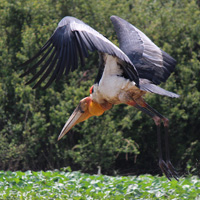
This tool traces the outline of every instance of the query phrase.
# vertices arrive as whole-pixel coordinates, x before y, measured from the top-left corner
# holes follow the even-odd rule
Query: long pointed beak
[[[68,120],[65,124],[58,138],[59,141],[73,126],[74,126],[78,123],[84,121],[90,117],[92,115],[88,112],[87,108],[84,112],[82,108],[81,109],[81,104],[79,104],[72,114]]]

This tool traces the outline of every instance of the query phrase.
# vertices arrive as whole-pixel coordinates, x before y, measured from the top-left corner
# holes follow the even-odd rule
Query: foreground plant
[[[72,199],[82,200],[93,199],[116,199],[114,200],[134,199],[196,199],[200,198],[200,179],[196,176],[184,178],[180,178],[180,181],[173,180],[170,182],[164,177],[160,177],[148,175],[132,176],[127,177],[121,176],[114,177],[101,175],[91,175],[78,172],[42,171],[38,172],[28,171],[24,172],[16,171],[18,172],[0,171],[0,199]]]

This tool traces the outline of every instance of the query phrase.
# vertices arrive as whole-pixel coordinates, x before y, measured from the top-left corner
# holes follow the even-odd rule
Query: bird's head
[[[86,97],[81,100],[76,108],[64,126],[58,138],[59,141],[73,126],[74,126],[79,123],[84,121],[93,116],[99,116],[103,114],[104,112],[105,111],[111,108],[111,105],[109,108],[101,105],[96,102],[93,101],[91,97]],[[93,89],[90,89],[90,94],[92,90]]]

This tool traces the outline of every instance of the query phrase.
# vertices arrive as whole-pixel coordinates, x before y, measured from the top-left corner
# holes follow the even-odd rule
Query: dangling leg
[[[160,126],[160,125],[161,124],[157,125],[157,139],[159,151],[159,166],[164,174],[165,174],[168,179],[171,180],[172,175],[165,162],[163,159],[162,153],[161,142]]]
[[[166,154],[166,163],[168,167],[174,178],[178,181],[178,172],[177,174],[176,170],[172,164],[170,160],[169,145],[169,140],[168,127],[165,127],[165,140]]]
[[[137,108],[151,117],[154,121],[157,127],[158,149],[159,147],[159,165],[162,171],[170,181],[172,176],[173,177],[177,180],[178,180],[177,176],[178,176],[175,170],[170,161],[169,157],[169,153],[168,136],[168,119],[162,116],[162,115],[152,108],[141,98],[139,104],[140,102],[140,105],[138,104],[134,101],[129,102],[126,104],[133,106]],[[164,122],[165,130],[165,138],[166,154],[167,164],[164,162],[162,154],[161,144],[160,125],[161,120],[165,121]]]
[[[149,110],[153,113],[154,113],[162,119],[164,125],[165,133],[165,145],[166,159],[166,163],[173,177],[178,181],[178,175],[170,160],[169,145],[169,136],[168,132],[169,126],[169,121],[166,117],[162,116],[159,112],[154,109],[145,102],[144,101],[145,105],[145,109],[146,108]]]
[[[145,113],[151,117],[154,121],[156,125],[157,129],[157,140],[158,144],[159,158],[159,166],[162,171],[166,176],[169,180],[171,180],[172,174],[169,169],[167,165],[163,159],[161,144],[161,139],[160,128],[161,118],[154,113],[147,109],[136,104],[134,107],[135,107],[144,113]]]

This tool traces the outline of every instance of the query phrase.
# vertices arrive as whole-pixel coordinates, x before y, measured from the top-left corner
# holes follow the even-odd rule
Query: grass
[[[48,171],[44,172],[45,171],[35,172],[34,171],[20,172],[0,171],[0,199],[8,199],[35,200],[40,199],[51,200],[58,200],[62,199],[66,200],[80,200],[107,199],[111,200],[138,199],[177,199],[177,200],[184,199],[188,200],[193,199],[197,200],[200,199],[200,179],[195,176],[184,178],[180,178],[180,181],[173,180],[170,182],[164,177],[158,177],[149,175],[133,176],[126,177],[122,176],[113,177],[101,175],[91,175],[78,172]]]

